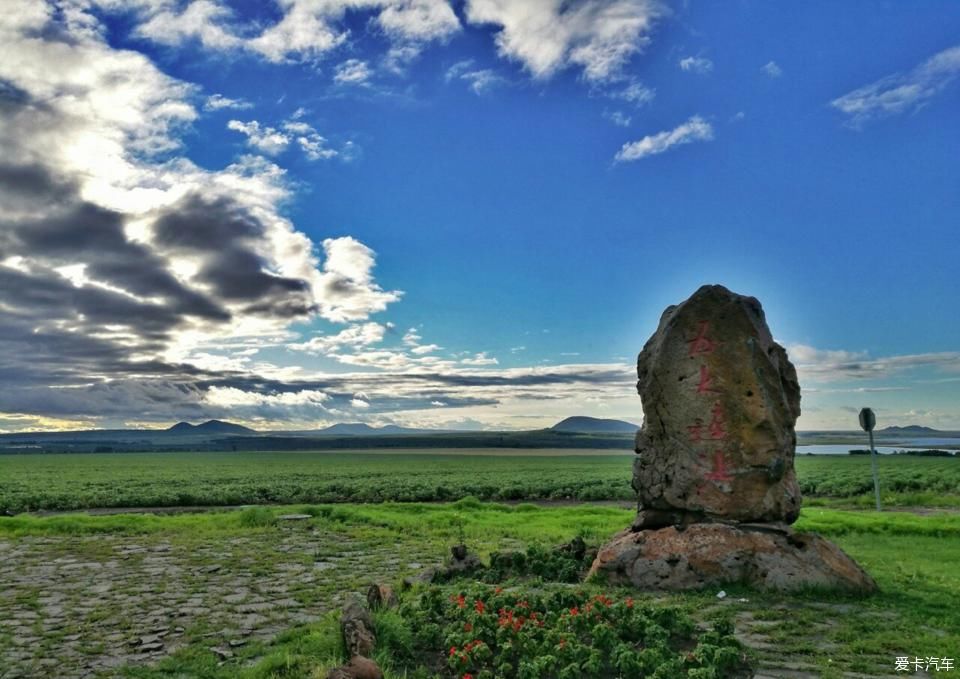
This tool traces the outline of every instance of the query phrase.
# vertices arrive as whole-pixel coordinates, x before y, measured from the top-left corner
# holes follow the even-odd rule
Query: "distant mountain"
[[[940,431],[929,427],[918,425],[908,425],[903,427],[897,426],[890,426],[878,431],[882,433],[906,433],[910,434],[925,433],[940,433]]]
[[[638,425],[626,421],[611,419],[603,419],[584,416],[573,416],[565,419],[551,427],[552,431],[582,433],[633,433],[640,429]]]
[[[382,427],[373,427],[364,423],[339,423],[320,430],[314,433],[321,435],[348,436],[368,436],[425,433],[432,430],[427,430],[401,427],[396,425],[386,425]]]
[[[218,420],[210,420],[196,426],[187,422],[180,422],[165,430],[166,433],[178,435],[243,435],[256,433],[256,431],[244,426]]]

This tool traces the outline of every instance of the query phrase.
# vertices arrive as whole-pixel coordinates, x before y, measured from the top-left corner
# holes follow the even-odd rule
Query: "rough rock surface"
[[[735,583],[741,583],[764,589],[787,591],[813,587],[868,592],[877,589],[874,580],[836,545],[813,533],[797,533],[784,524],[742,524],[700,523],[683,528],[672,526],[655,530],[623,531],[600,551],[589,573],[601,575],[613,584],[630,585],[643,589],[682,590]]]
[[[796,373],[783,348],[773,340],[760,303],[753,297],[738,295],[719,285],[702,286],[686,302],[665,309],[658,328],[638,357],[638,391],[642,399],[644,423],[637,435],[633,484],[641,507],[634,528],[655,528],[716,520],[793,523],[799,514],[801,498],[793,467],[796,439],[794,424],[800,412],[800,391]]]
[[[369,611],[360,601],[355,600],[350,602],[345,606],[340,621],[345,645],[348,655],[371,656],[376,642],[372,618]]]
[[[373,611],[397,607],[399,602],[398,598],[392,587],[384,584],[372,583],[368,588],[366,597],[369,609]]]
[[[327,679],[383,679],[383,673],[375,661],[362,656],[353,656],[347,664],[330,670],[327,675]]]

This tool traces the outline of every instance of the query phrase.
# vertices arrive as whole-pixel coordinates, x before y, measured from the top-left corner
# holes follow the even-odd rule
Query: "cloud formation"
[[[197,88],[163,74],[144,55],[108,46],[96,17],[79,7],[68,13],[26,0],[8,6],[0,26],[0,199],[0,374],[8,390],[0,400],[0,411],[12,416],[171,418],[209,412],[203,380],[226,379],[245,374],[288,375],[295,371],[253,361],[257,348],[281,342],[290,324],[324,318],[331,322],[361,321],[401,297],[399,291],[384,291],[373,278],[374,251],[350,236],[326,239],[319,257],[313,242],[280,213],[279,206],[289,195],[283,170],[261,156],[242,156],[220,171],[201,168],[180,154],[180,136],[198,116],[191,102]],[[311,127],[302,123],[278,131],[240,124],[246,134],[278,134],[320,145]],[[236,352],[212,353],[204,347],[232,344]],[[216,99],[213,108],[233,108]]]
[[[476,95],[480,96],[487,93],[498,86],[503,84],[507,81],[491,69],[475,68],[473,59],[468,59],[456,63],[447,70],[444,77],[446,82],[457,80],[465,81]]]
[[[761,69],[764,74],[773,79],[781,77],[783,73],[782,68],[775,62],[771,60],[766,64]]]
[[[929,368],[944,372],[960,373],[960,352],[936,352],[873,358],[865,352],[853,352],[842,350],[822,350],[804,345],[794,344],[787,347],[788,354],[796,366],[799,374],[813,380],[824,381],[879,379],[891,377],[903,372],[925,368]]]
[[[450,5],[444,0],[361,0],[349,2],[342,0],[279,0],[280,20],[266,26],[241,20],[222,0],[137,0],[130,2],[115,0],[93,0],[100,8],[110,12],[132,14],[137,22],[136,35],[160,44],[175,46],[191,41],[211,50],[252,54],[274,63],[320,59],[345,43],[351,37],[347,23],[351,15],[364,14],[369,16],[372,27],[390,40],[394,49],[406,50],[406,60],[413,58],[426,43],[445,40],[461,29],[459,21]]]
[[[833,100],[830,105],[848,116],[849,123],[856,128],[871,120],[918,110],[926,105],[960,75],[960,45],[942,51],[907,72],[890,75],[865,86],[861,87]]]
[[[646,136],[637,141],[625,143],[615,157],[615,162],[628,162],[663,153],[674,146],[700,141],[708,141],[713,139],[713,129],[709,122],[698,116],[693,116],[687,121],[674,129]]]
[[[467,19],[474,24],[491,24],[499,27],[496,42],[501,55],[521,63],[535,78],[544,79],[567,67],[580,68],[583,78],[591,82],[603,82],[618,78],[629,59],[641,51],[650,41],[654,21],[666,12],[658,3],[646,0],[584,0],[575,4],[560,0],[526,0],[520,3],[509,0],[469,0],[466,7]]]
[[[695,73],[703,75],[708,74],[713,71],[713,62],[709,59],[704,57],[688,56],[679,60],[679,65],[682,71]]]

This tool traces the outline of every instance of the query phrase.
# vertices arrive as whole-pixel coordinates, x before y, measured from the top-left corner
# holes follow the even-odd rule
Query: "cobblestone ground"
[[[416,545],[403,544],[404,561],[397,557],[399,544],[380,545],[379,550],[348,536],[295,523],[275,530],[234,537],[184,541],[161,536],[58,536],[0,540],[0,679],[31,677],[77,678],[110,675],[114,668],[127,664],[152,663],[188,644],[201,643],[226,659],[231,649],[256,641],[267,641],[294,624],[313,621],[332,608],[347,594],[374,580],[391,580],[421,568]]]

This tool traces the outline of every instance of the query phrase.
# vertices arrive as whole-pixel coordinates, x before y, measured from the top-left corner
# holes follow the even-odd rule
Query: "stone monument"
[[[774,589],[791,589],[815,586],[871,592],[876,586],[871,577],[836,546],[815,534],[799,534],[789,527],[799,516],[801,496],[794,469],[796,437],[794,426],[800,411],[800,389],[795,370],[783,348],[773,340],[758,299],[736,294],[717,284],[700,287],[687,301],[666,309],[655,332],[638,357],[638,388],[644,412],[643,425],[636,438],[633,484],[638,496],[638,513],[633,525],[600,550],[590,572],[618,583],[653,589],[687,589],[736,582]]]

